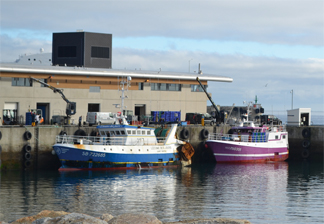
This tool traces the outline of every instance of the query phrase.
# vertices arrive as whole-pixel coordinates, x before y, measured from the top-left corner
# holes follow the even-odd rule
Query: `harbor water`
[[[114,171],[72,171],[68,172],[52,171],[1,171],[0,200],[0,220],[8,222],[27,216],[35,215],[43,210],[50,210],[83,213],[96,217],[106,213],[116,216],[126,213],[143,213],[153,215],[163,222],[168,222],[188,219],[221,217],[245,219],[253,223],[324,223],[324,178],[323,163],[310,163],[306,160],[301,162],[286,162],[259,164],[201,164],[191,167],[146,169]]]

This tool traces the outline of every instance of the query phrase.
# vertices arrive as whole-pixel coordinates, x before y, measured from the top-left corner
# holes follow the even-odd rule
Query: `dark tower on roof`
[[[81,32],[61,33],[53,33],[52,56],[53,65],[66,66],[72,66],[95,68],[111,68],[112,62],[112,34],[106,34],[85,32]]]

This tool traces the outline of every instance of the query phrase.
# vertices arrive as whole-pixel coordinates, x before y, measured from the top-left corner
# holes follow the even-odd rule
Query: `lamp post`
[[[291,109],[293,109],[293,88],[290,92],[292,95]]]
[[[189,62],[189,67],[188,70],[190,74],[190,61],[194,59],[190,59]]]

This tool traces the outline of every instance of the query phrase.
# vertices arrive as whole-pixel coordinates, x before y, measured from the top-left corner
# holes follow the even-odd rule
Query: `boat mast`
[[[252,103],[253,102],[249,102],[243,101],[243,104],[247,104],[247,121],[249,121],[250,107]]]
[[[124,105],[124,99],[129,97],[127,96],[125,96],[125,91],[128,91],[128,89],[131,85],[131,78],[129,75],[127,78],[123,77],[120,83],[120,89],[121,87],[120,91],[122,91],[121,102],[121,116],[124,116],[123,112],[124,108],[124,107],[127,108]]]

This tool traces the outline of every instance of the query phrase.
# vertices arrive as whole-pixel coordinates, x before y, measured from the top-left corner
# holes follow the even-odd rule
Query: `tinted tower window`
[[[107,47],[92,47],[91,50],[91,57],[96,58],[109,58],[109,48]]]

